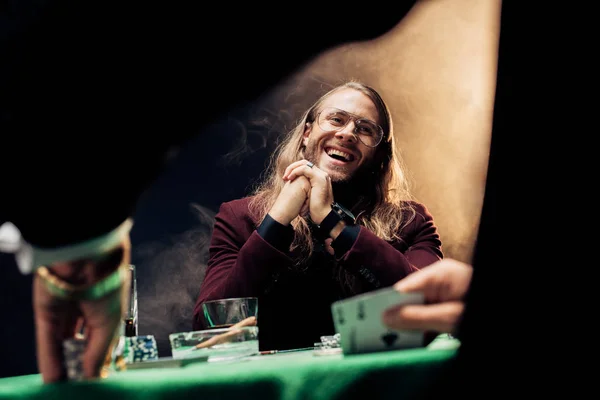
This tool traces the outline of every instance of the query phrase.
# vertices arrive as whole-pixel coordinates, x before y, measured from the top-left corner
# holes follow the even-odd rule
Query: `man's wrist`
[[[320,213],[320,217],[319,217],[316,219],[311,218],[312,221],[317,225],[321,225],[322,221],[334,210],[330,207],[323,211],[325,212]]]
[[[328,214],[318,223],[314,221],[317,227],[318,231],[318,235],[321,240],[329,239],[334,233],[336,238],[344,227],[340,227],[341,222],[345,224],[342,216],[338,213],[332,208],[331,209]]]
[[[285,213],[279,213],[277,209],[273,208],[267,214],[274,220],[282,225],[286,226],[290,225],[290,224],[293,219],[288,217],[290,216],[286,216]]]
[[[269,214],[267,214],[261,223],[257,228],[257,232],[263,239],[274,247],[283,252],[288,251],[294,236],[294,229],[289,225],[283,225]]]

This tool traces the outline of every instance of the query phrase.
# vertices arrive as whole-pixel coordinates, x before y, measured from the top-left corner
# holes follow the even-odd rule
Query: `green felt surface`
[[[324,399],[407,398],[423,390],[448,364],[455,356],[459,344],[455,339],[439,337],[426,348],[347,356],[341,355],[317,356],[311,351],[258,356],[243,360],[218,363],[203,362],[175,368],[132,370],[112,373],[109,377],[98,381],[76,382],[43,385],[39,374],[0,379],[0,399],[32,399],[71,398],[88,400],[99,399],[210,399],[278,399],[291,400]]]

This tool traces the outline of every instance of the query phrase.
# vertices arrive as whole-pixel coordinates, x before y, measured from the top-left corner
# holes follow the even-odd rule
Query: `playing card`
[[[419,347],[423,345],[424,333],[420,331],[392,330],[383,325],[382,318],[384,310],[394,305],[409,304],[421,304],[425,301],[422,293],[400,293],[390,287],[355,296],[351,298],[334,302],[331,307],[336,332],[341,335],[341,344],[344,354],[355,354],[407,348]]]

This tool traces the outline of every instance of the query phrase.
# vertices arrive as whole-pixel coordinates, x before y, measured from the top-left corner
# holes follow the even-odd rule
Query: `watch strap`
[[[326,217],[317,226],[319,234],[322,238],[327,238],[334,227],[343,219],[341,215],[333,209],[332,209]]]
[[[334,202],[332,205],[332,209],[339,214],[344,221],[349,225],[354,225],[355,223],[355,218],[353,214],[338,203]]]

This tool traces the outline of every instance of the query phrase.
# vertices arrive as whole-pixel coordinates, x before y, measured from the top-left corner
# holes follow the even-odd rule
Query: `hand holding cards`
[[[399,305],[412,304],[423,304],[424,298],[423,293],[401,293],[391,287],[366,293],[333,303],[331,309],[336,332],[341,334],[341,344],[344,354],[354,354],[419,347],[423,346],[424,336],[423,331],[407,331],[393,330],[386,327],[382,321],[383,312],[390,307]]]

